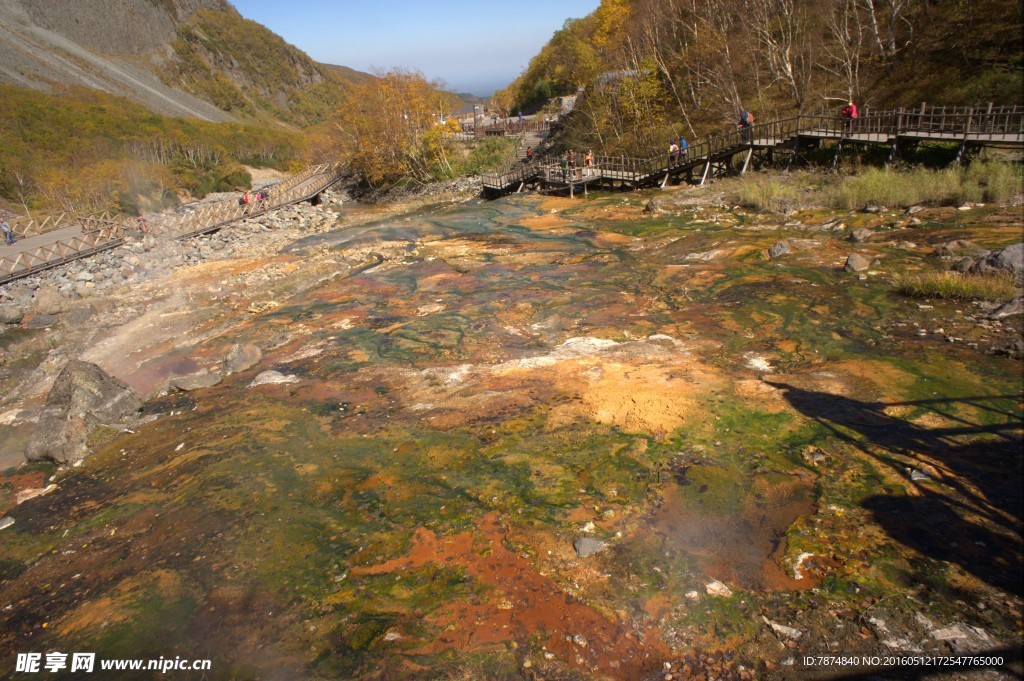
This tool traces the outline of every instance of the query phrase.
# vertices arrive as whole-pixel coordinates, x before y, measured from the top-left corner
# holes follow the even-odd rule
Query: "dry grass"
[[[1010,274],[972,275],[950,271],[915,274],[905,274],[897,275],[894,282],[895,291],[913,297],[970,300],[1004,301],[1013,298],[1016,293],[1014,285],[1014,277]]]

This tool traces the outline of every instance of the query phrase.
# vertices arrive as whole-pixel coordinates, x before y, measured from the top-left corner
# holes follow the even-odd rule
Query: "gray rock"
[[[776,243],[768,249],[768,254],[770,258],[774,259],[790,253],[791,251],[791,247],[789,242],[785,240]]]
[[[86,271],[82,271],[76,276],[76,280],[86,282],[90,281],[94,281],[95,277],[91,272]]]
[[[61,463],[74,464],[84,459],[88,454],[86,439],[90,430],[98,424],[114,423],[138,410],[143,402],[131,388],[107,374],[95,364],[72,359],[60,373],[51,389],[37,426],[26,447],[26,457],[29,461],[48,459]]]
[[[969,240],[959,240],[959,239],[936,245],[933,251],[936,256],[949,256],[969,254],[980,256],[988,255],[990,253]]]
[[[225,370],[228,375],[248,370],[257,364],[262,360],[262,351],[257,347],[253,345],[243,345],[237,344],[232,346],[225,360]]]
[[[645,213],[653,214],[657,214],[671,212],[670,208],[663,200],[655,198],[648,202],[643,209]]]
[[[9,516],[4,516],[6,517],[0,518],[0,530],[6,529],[11,526],[15,523],[15,519]]]
[[[167,383],[168,390],[176,390],[187,392],[203,388],[213,387],[222,381],[222,377],[218,373],[206,372],[199,373],[185,376],[179,376],[170,378]]]
[[[59,321],[57,317],[53,315],[41,314],[31,316],[25,325],[25,328],[30,329],[43,329],[54,325]]]
[[[24,315],[21,309],[17,306],[13,304],[4,304],[0,306],[0,324],[16,324],[20,323]]]
[[[853,231],[850,236],[850,240],[856,243],[862,243],[868,240],[873,235],[872,231],[864,228],[860,228]]]
[[[854,253],[849,256],[843,269],[848,272],[857,272],[868,269],[873,261],[866,256],[858,253]]]
[[[574,541],[573,546],[578,557],[583,558],[587,557],[595,553],[601,552],[607,548],[607,544],[600,540],[588,537],[580,537]]]
[[[291,384],[299,382],[299,377],[292,375],[285,375],[277,371],[270,370],[259,373],[247,387],[254,387],[269,384]]]
[[[64,309],[65,303],[64,299],[58,291],[52,288],[45,288],[38,291],[35,297],[35,307],[38,312],[45,314],[55,314],[60,312]]]
[[[991,319],[1002,319],[1007,317],[1024,313],[1024,296],[1019,295],[1012,300],[998,307],[987,316]]]
[[[1024,274],[1024,243],[1017,243],[994,252],[974,262],[968,271],[972,273],[988,273],[1002,271],[1010,272],[1018,276]]]
[[[875,202],[870,202],[863,208],[863,212],[875,214],[883,212],[886,208]]]

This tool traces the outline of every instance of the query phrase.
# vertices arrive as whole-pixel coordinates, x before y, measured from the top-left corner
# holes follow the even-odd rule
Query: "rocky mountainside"
[[[49,92],[63,85],[80,85],[131,99],[160,114],[216,121],[274,120],[302,126],[314,123],[339,104],[352,80],[347,71],[321,66],[264,27],[241,17],[226,0],[0,0],[0,81]]]

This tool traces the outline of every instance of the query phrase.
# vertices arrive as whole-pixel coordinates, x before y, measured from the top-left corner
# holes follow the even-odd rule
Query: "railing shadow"
[[[913,495],[884,488],[861,503],[891,538],[924,555],[958,565],[965,571],[992,586],[1019,595],[1024,591],[1021,526],[1024,510],[1022,416],[1000,405],[1021,400],[1022,395],[1007,395],[947,398],[891,403],[861,401],[841,395],[809,390],[780,382],[767,381],[781,390],[793,408],[824,426],[830,434],[854,446],[903,477],[913,486]],[[919,416],[923,409],[931,418],[923,421],[942,421],[943,427],[927,427],[886,413],[892,407],[914,407]],[[954,413],[956,406],[971,406],[975,420]],[[981,423],[980,412],[995,414],[1002,423]],[[920,472],[930,472],[929,479],[920,479]]]

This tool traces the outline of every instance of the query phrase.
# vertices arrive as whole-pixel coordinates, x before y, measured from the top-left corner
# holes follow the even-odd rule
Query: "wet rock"
[[[855,243],[862,243],[868,240],[873,235],[872,231],[864,228],[860,228],[853,231],[850,236],[850,240]]]
[[[576,539],[573,544],[574,549],[578,557],[583,558],[587,557],[595,553],[601,552],[607,548],[607,544],[603,541],[588,537],[582,537]]]
[[[992,253],[975,261],[968,271],[972,273],[986,273],[1002,271],[1010,272],[1016,275],[1024,275],[1024,243],[1018,243]]]
[[[95,364],[72,359],[58,376],[51,389],[37,427],[26,446],[26,459],[31,460],[49,459],[61,463],[76,463],[84,459],[88,453],[86,438],[90,430],[98,424],[113,423],[138,410],[142,403],[138,395],[125,384],[107,374]]]
[[[176,390],[187,392],[203,388],[213,387],[222,381],[222,377],[217,373],[205,371],[200,373],[184,376],[179,376],[170,378],[167,383],[168,390]]]
[[[63,321],[66,326],[77,326],[83,324],[93,317],[93,310],[89,307],[78,307],[73,309],[72,309],[63,315]]]
[[[274,370],[270,370],[259,373],[247,387],[249,388],[268,384],[291,384],[299,382],[299,377],[292,375],[286,375]]]
[[[918,469],[912,469],[909,474],[910,479],[913,481],[925,481],[931,479],[929,475]]]
[[[862,210],[863,212],[873,214],[877,214],[883,212],[886,208],[876,202],[868,202]]]
[[[229,375],[247,370],[259,363],[262,359],[262,351],[257,347],[253,345],[246,345],[236,344],[231,347],[225,359],[225,372]]]
[[[714,580],[705,585],[705,589],[708,594],[712,596],[726,598],[730,597],[734,594],[729,587],[723,583],[717,580]]]
[[[0,518],[0,530],[6,529],[11,526],[15,523],[15,519],[9,516],[4,517]]]
[[[768,249],[768,254],[770,258],[774,259],[782,256],[791,253],[791,247],[789,242],[785,240],[776,243]]]
[[[1001,305],[990,313],[988,316],[991,319],[1002,319],[1007,317],[1024,313],[1024,296],[1017,296],[1012,300]]]
[[[848,272],[857,272],[865,270],[870,267],[872,260],[868,257],[858,253],[854,253],[849,256],[843,269]]]
[[[925,209],[924,207],[919,205],[915,205],[907,209],[906,213],[909,215],[913,215]]]

